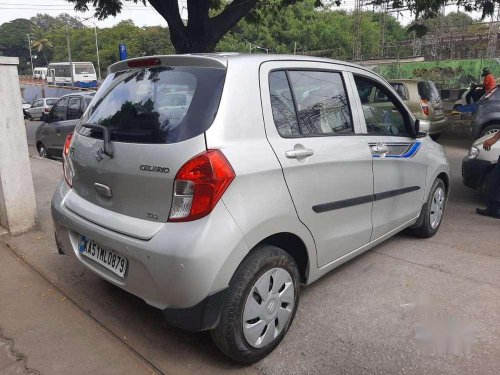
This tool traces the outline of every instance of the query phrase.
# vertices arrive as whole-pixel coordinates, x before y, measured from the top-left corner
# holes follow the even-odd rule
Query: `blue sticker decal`
[[[415,142],[402,154],[387,154],[383,156],[379,155],[373,155],[374,158],[412,158],[417,153],[421,146],[421,142]]]
[[[87,239],[83,236],[81,236],[79,243],[79,252],[81,253],[85,252],[87,241]]]

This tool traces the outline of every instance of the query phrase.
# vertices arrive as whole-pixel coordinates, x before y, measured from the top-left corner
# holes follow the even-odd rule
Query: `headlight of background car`
[[[480,152],[478,148],[474,146],[471,146],[471,147],[468,154],[468,158],[470,159],[474,159],[478,156]]]

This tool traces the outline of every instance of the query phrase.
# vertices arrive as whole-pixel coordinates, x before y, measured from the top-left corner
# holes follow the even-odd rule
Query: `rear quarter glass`
[[[201,67],[183,67],[159,67],[127,70],[110,74],[95,96],[81,122],[97,124],[110,128],[111,141],[133,143],[160,144],[177,143],[197,136],[205,132],[211,125],[217,112],[224,84],[226,70],[222,69]],[[82,135],[95,138],[102,138],[102,132],[80,127],[77,131]]]

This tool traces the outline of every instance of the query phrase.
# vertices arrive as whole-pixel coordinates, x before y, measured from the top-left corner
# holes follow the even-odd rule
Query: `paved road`
[[[30,262],[80,305],[83,310],[103,324],[165,373],[200,374],[240,373],[249,374],[404,374],[498,374],[500,361],[500,221],[478,216],[473,211],[481,203],[481,196],[461,184],[460,165],[470,142],[461,133],[442,136],[441,141],[446,147],[452,166],[452,192],[441,229],[433,239],[421,240],[400,234],[337,269],[304,290],[296,318],[289,333],[280,346],[267,358],[251,367],[241,367],[230,362],[214,348],[207,333],[187,333],[165,324],[159,311],[97,277],[70,257],[58,255],[53,242],[49,208],[50,196],[61,173],[59,162],[31,159],[40,216],[39,230],[11,239],[10,244],[23,251]]]

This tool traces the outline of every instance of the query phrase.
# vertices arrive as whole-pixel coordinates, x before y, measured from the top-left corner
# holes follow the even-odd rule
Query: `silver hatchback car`
[[[68,136],[63,152],[64,179],[56,190],[51,204],[59,252],[72,255],[94,273],[161,310],[171,324],[190,330],[210,330],[217,346],[228,356],[245,364],[260,360],[277,346],[290,327],[298,306],[301,285],[310,284],[331,270],[406,228],[419,237],[432,237],[440,227],[449,189],[450,171],[444,149],[419,130],[420,124],[389,84],[373,72],[345,62],[299,56],[218,54],[161,56],[133,59],[112,65],[106,78],[73,134]],[[388,110],[369,99],[373,88],[380,90],[394,105]]]

